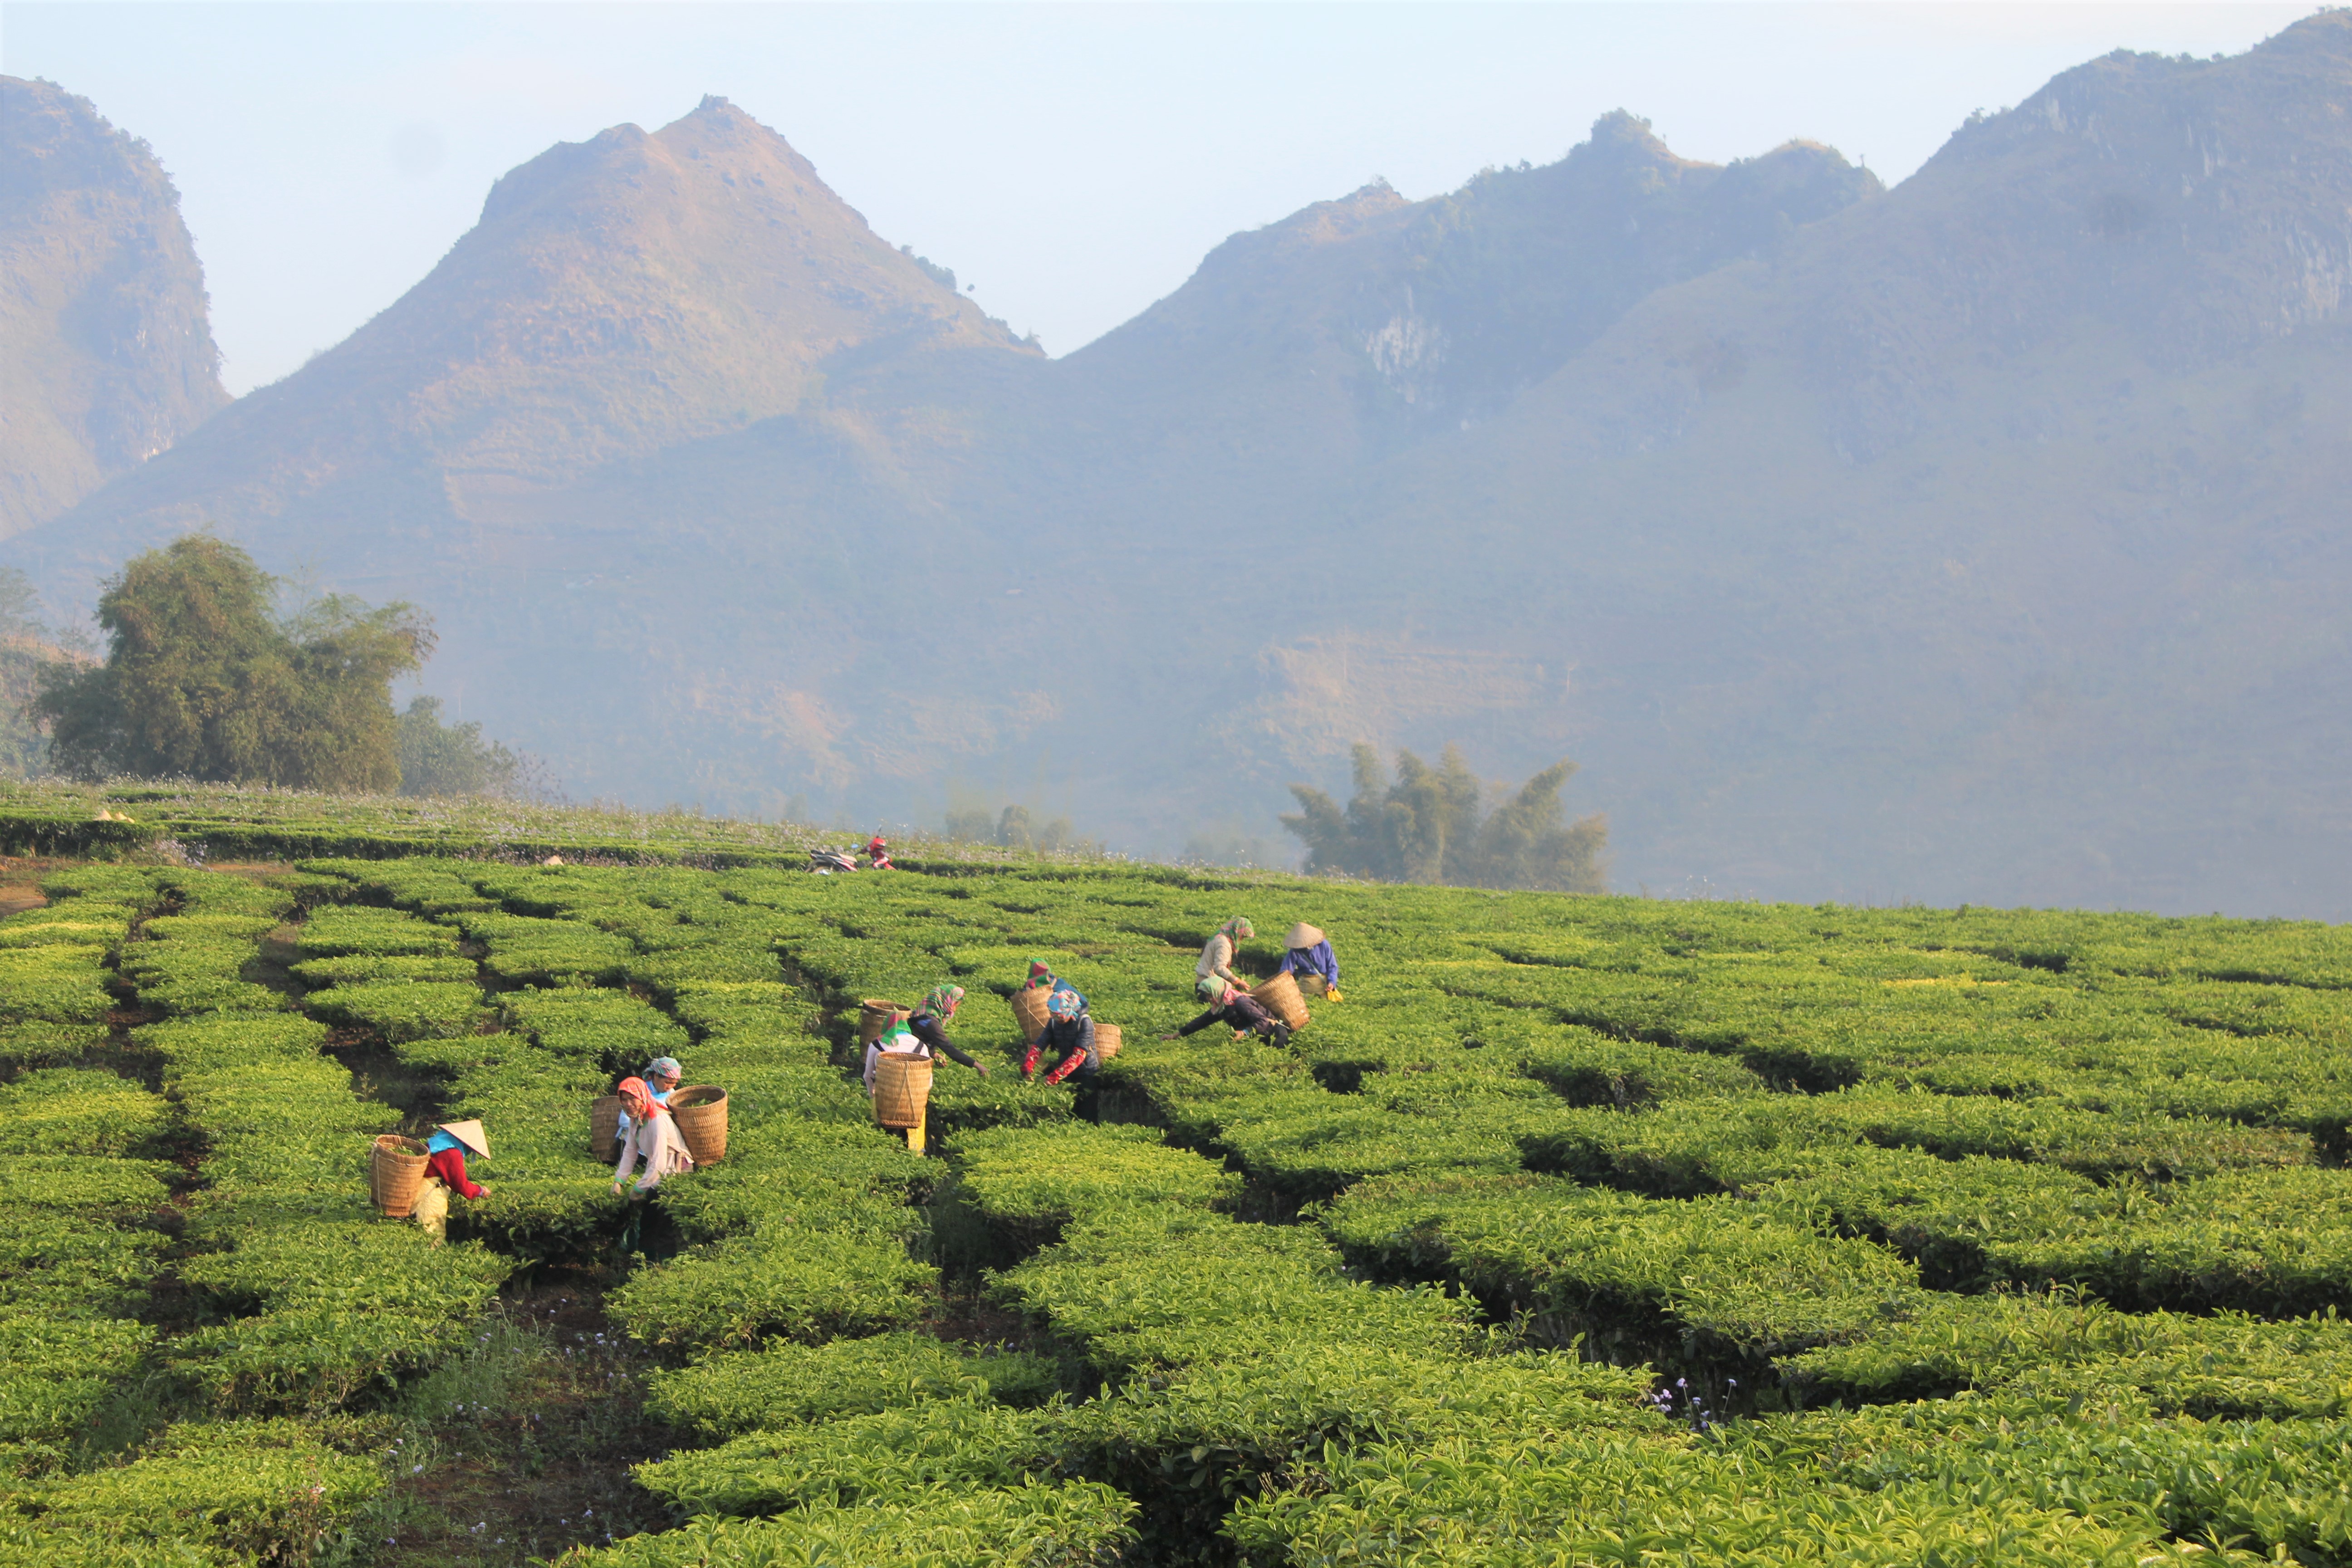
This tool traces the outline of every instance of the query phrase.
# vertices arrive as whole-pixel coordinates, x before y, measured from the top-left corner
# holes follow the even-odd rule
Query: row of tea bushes
[[[2347,1424],[2157,1420],[2118,1410],[2075,1411],[2045,1402],[1964,1400],[1766,1419],[1711,1429],[1674,1445],[1627,1441],[1612,1434],[1429,1444],[1388,1439],[1328,1456],[1311,1483],[1241,1501],[1229,1531],[1251,1563],[1401,1568],[1566,1568],[1569,1564],[1635,1568],[1665,1562],[1702,1568],[1788,1563],[1863,1568],[1990,1563],[2032,1568],[2128,1568],[2157,1563],[2340,1563],[2352,1541],[2345,1503]]]
[[[24,1478],[65,1467],[72,1442],[91,1427],[118,1384],[141,1366],[155,1342],[155,1330],[138,1319],[151,1281],[161,1267],[168,1237],[151,1222],[171,1197],[169,1152],[170,1110],[163,1100],[110,1073],[67,1068],[35,1070],[0,1088],[0,1157],[7,1163],[9,1180],[0,1185],[0,1476]]]
[[[1813,1173],[1790,1176],[1756,1190],[1759,1204],[1819,1228],[1881,1238],[1916,1259],[1939,1289],[1979,1289],[1989,1285],[2084,1287],[2109,1302],[2134,1310],[2229,1308],[2285,1317],[2352,1301],[2352,1170],[2312,1167],[2233,1172],[2173,1182],[2119,1179],[2104,1184],[2048,1166],[1975,1156],[1948,1161],[1914,1149],[1839,1150]]]
[[[457,1342],[509,1267],[477,1247],[434,1247],[421,1231],[373,1217],[364,1198],[368,1140],[395,1123],[392,1110],[355,1095],[348,1071],[321,1054],[325,1027],[278,1010],[280,994],[267,991],[272,1009],[189,1011],[134,1031],[136,1044],[161,1058],[163,1084],[206,1149],[199,1169],[205,1186],[188,1201],[187,1258],[179,1277],[224,1320],[180,1337],[164,1352],[225,1413],[330,1412],[436,1359]],[[245,920],[240,967],[258,955],[257,921],[279,917],[291,904],[284,893],[233,876],[191,869],[148,873],[178,918]],[[231,941],[200,926],[193,936],[213,947]],[[213,960],[216,973],[234,974],[232,949]],[[135,977],[141,971],[131,943],[123,968]],[[192,937],[174,933],[155,943],[166,947]],[[75,889],[51,882],[53,897]]]
[[[923,1166],[872,1125],[864,1095],[830,1065],[807,1008],[782,981],[768,911],[715,896],[705,874],[648,874],[609,869],[371,862],[309,864],[307,874],[344,879],[351,895],[402,907],[358,909],[389,932],[415,910],[455,923],[482,946],[494,978],[508,954],[539,955],[507,966],[506,978],[628,981],[631,991],[579,984],[492,993],[509,1030],[398,1045],[404,1062],[444,1076],[450,1115],[480,1115],[496,1130],[495,1194],[463,1215],[463,1226],[524,1257],[600,1248],[618,1228],[625,1202],[609,1192],[613,1152],[588,1149],[588,1103],[656,1055],[680,1056],[691,1081],[719,1083],[730,1091],[730,1144],[723,1164],[665,1184],[658,1200],[690,1246],[680,1257],[641,1271],[609,1302],[617,1321],[647,1341],[700,1349],[873,1331],[916,1321],[937,1275],[908,1254],[920,1218],[906,1204]],[[601,954],[574,971],[552,955]],[[638,989],[664,998],[670,1014],[647,1005]]]
[[[1312,1455],[1382,1432],[1553,1431],[1595,1425],[1664,1430],[1634,1398],[1645,1378],[1560,1355],[1487,1348],[1461,1305],[1433,1293],[1381,1290],[1346,1278],[1335,1253],[1307,1231],[1237,1223],[1216,1211],[1236,1194],[1233,1177],[1138,1129],[1076,1126],[972,1132],[958,1141],[954,1182],[939,1195],[943,1237],[1000,1259],[1044,1247],[999,1278],[998,1293],[1063,1347],[1062,1385],[1099,1396],[1077,1405],[1040,1396],[1045,1381],[1018,1363],[1008,1380],[998,1357],[909,1354],[898,1344],[727,1357],[666,1382],[659,1398],[730,1441],[641,1468],[641,1480],[687,1510],[824,1518],[840,1508],[891,1506],[909,1486],[988,1499],[1028,1478],[1109,1481],[1140,1501],[1157,1539],[1205,1539],[1236,1495],[1252,1495]],[[885,1396],[803,1395],[804,1385],[832,1386],[844,1370]]]
[[[469,1162],[469,1175],[493,1186],[489,1196],[453,1205],[449,1235],[493,1246],[500,1256],[530,1259],[596,1256],[617,1227],[621,1202],[610,1194],[609,1160],[601,1169],[588,1147],[587,1107],[612,1082],[600,1051],[579,1048],[549,1049],[547,1039],[572,1048],[591,1043],[564,1038],[562,998],[578,994],[605,1005],[604,993],[531,993],[484,995],[475,962],[461,952],[458,922],[518,920],[483,908],[489,901],[452,874],[394,863],[312,863],[304,874],[342,883],[327,890],[339,900],[311,913],[297,942],[302,952],[319,955],[298,967],[308,982],[321,984],[304,998],[304,1008],[319,1018],[367,1030],[383,1040],[404,1066],[441,1081],[444,1120],[481,1119],[491,1132],[493,1159]],[[353,961],[416,966],[404,977],[373,967],[356,971],[350,984],[322,965]],[[405,903],[435,906],[435,916],[349,901],[398,894]],[[619,1004],[650,1016],[642,1004],[622,995]],[[542,1026],[497,1029],[501,1019]]]
[[[144,1007],[181,1016],[152,1028],[141,1046],[161,1057],[170,1102],[110,1072],[33,1072],[1,1091],[0,1150],[11,1157],[12,1179],[0,1202],[9,1256],[0,1274],[0,1336],[10,1373],[0,1392],[12,1483],[0,1508],[0,1563],[87,1568],[237,1563],[304,1558],[383,1484],[379,1436],[352,1423],[236,1418],[174,1424],[142,1437],[135,1420],[107,1439],[104,1412],[119,1393],[151,1381],[161,1364],[187,1373],[226,1411],[280,1401],[247,1398],[264,1384],[287,1391],[287,1368],[228,1367],[204,1329],[172,1339],[135,1318],[149,1282],[179,1261],[180,1277],[204,1299],[221,1227],[250,1237],[251,1215],[224,1215],[218,1184],[236,1159],[238,1130],[204,1095],[190,1096],[172,1044],[225,1020],[260,1031],[238,1046],[236,1072],[267,1088],[272,1041],[296,1021],[276,1011],[278,997],[246,980],[259,935],[275,927],[289,900],[241,879],[193,871],[101,867],[50,879],[47,921],[120,923],[122,915],[171,910],[109,937]],[[173,1201],[175,1167],[156,1158],[193,1141],[212,1145],[203,1171],[215,1187],[188,1196],[189,1235],[178,1247],[157,1221]],[[291,1384],[348,1386],[351,1369],[325,1370],[332,1350],[305,1342]],[[207,1002],[253,1001],[256,990],[269,997],[271,1014],[207,1013]],[[328,1247],[306,1271],[352,1266],[346,1247]],[[299,1135],[272,1141],[275,1163],[300,1163]],[[349,1143],[339,1151],[345,1186],[361,1158]],[[347,1076],[332,1070],[336,1097],[352,1104]],[[334,1331],[314,1317],[301,1342]],[[288,1339],[283,1321],[264,1326],[260,1337]],[[299,1395],[285,1404],[319,1409],[324,1401]],[[247,1119],[247,1131],[263,1131],[267,1114]],[[261,1206],[289,1195],[278,1185]]]
[[[773,1519],[696,1518],[678,1530],[636,1536],[606,1549],[578,1548],[557,1560],[556,1568],[781,1568],[786,1564],[895,1563],[915,1568],[1091,1568],[1116,1561],[1134,1539],[1135,1503],[1101,1483],[1024,1483],[990,1490],[940,1485],[858,1504],[818,1503]]]

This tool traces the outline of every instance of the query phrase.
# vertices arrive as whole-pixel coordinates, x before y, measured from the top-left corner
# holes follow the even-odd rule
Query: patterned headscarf
[[[1076,992],[1061,988],[1052,993],[1047,1001],[1047,1009],[1050,1016],[1056,1020],[1069,1020],[1077,1017],[1081,1009],[1081,999]]]
[[[649,1083],[656,1078],[676,1079],[682,1077],[681,1066],[675,1058],[662,1057],[649,1063],[645,1069],[643,1077]]]
[[[1235,942],[1253,938],[1255,933],[1249,921],[1242,917],[1234,917],[1216,928],[1219,933],[1226,935]]]
[[[1196,983],[1196,996],[1203,1002],[1213,1005],[1222,1005],[1227,984],[1218,977],[1203,976]]]
[[[1050,986],[1055,983],[1055,977],[1047,965],[1043,961],[1032,961],[1024,988],[1034,989],[1042,985]]]
[[[926,996],[917,1011],[941,1020],[950,1018],[966,994],[962,987],[951,984],[942,984],[934,988]]]

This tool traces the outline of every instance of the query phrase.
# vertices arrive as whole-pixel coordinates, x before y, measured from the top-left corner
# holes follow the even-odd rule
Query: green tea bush
[[[2352,1411],[2352,1322],[2333,1312],[2276,1323],[2227,1312],[2201,1318],[2168,1312],[2122,1313],[2096,1301],[2057,1292],[2027,1296],[1931,1296],[1862,1339],[1793,1357],[1784,1366],[1798,1385],[1856,1399],[1880,1400],[1942,1396],[1963,1389],[2000,1390],[2074,1401],[2125,1396],[2160,1413],[2180,1412],[2201,1416],[2335,1416]]]
[[[776,1337],[814,1342],[904,1328],[921,1321],[937,1288],[937,1268],[908,1258],[905,1227],[851,1229],[838,1215],[824,1229],[798,1234],[780,1226],[707,1245],[636,1276],[607,1300],[610,1315],[632,1333],[651,1342],[723,1350]]]
[[[1893,1312],[1914,1309],[1923,1297],[1915,1268],[1875,1242],[1828,1237],[1730,1197],[1660,1200],[1523,1174],[1499,1177],[1415,1176],[1369,1184],[1342,1196],[1324,1216],[1324,1226],[1352,1257],[1395,1277],[1459,1280],[1500,1316],[1529,1315],[1535,1331],[1558,1343],[1589,1333],[1604,1345],[1620,1336],[1637,1353],[1654,1353],[1678,1338],[1685,1353],[1761,1361],[1859,1337]]]
[[[424,921],[402,912],[361,907],[336,907],[318,910],[304,923],[296,942],[303,960],[345,956],[445,956],[454,953],[459,937],[455,930]]]
[[[112,1003],[106,990],[108,946],[58,942],[0,949],[0,1025],[20,1025],[31,1023],[102,1025]]]
[[[355,1455],[300,1423],[279,1420],[173,1425],[127,1463],[33,1484],[12,1492],[0,1506],[37,1524],[24,1539],[29,1548],[56,1531],[73,1551],[73,1539],[116,1544],[127,1553],[113,1562],[296,1562],[308,1561],[337,1527],[383,1488],[383,1470],[374,1460]],[[196,1549],[193,1559],[171,1555],[180,1546]]]
[[[508,993],[499,999],[510,1026],[528,1035],[539,1046],[554,1055],[590,1064],[607,1074],[633,1073],[656,1058],[685,1052],[691,1041],[685,1027],[627,992],[574,989]]]
[[[801,1423],[963,1399],[1026,1406],[1043,1403],[1059,1390],[1055,1364],[1034,1354],[1008,1351],[974,1351],[920,1333],[893,1332],[815,1345],[782,1342],[711,1356],[683,1369],[654,1373],[649,1386],[649,1406],[668,1421],[724,1437]]]
[[[948,1399],[759,1432],[635,1468],[637,1482],[686,1514],[766,1515],[813,1504],[851,1505],[941,1484],[961,1489],[1014,1486],[1025,1478],[1059,1479],[1051,1434],[1061,1413],[1057,1409],[1023,1410],[980,1400]]]
[[[1207,1208],[1230,1205],[1241,1194],[1242,1179],[1191,1152],[1170,1148],[1148,1128],[1077,1125],[1051,1129],[1007,1129],[967,1134],[956,1142],[956,1176],[934,1198],[935,1223],[951,1249],[970,1261],[1007,1264],[1055,1241],[1073,1218],[1127,1204]]]
[[[782,1568],[788,1564],[889,1563],[909,1568],[1083,1568],[1115,1560],[1134,1539],[1135,1503],[1107,1486],[1073,1480],[1055,1485],[1034,1482],[992,1490],[952,1486],[917,1489],[866,1504],[809,1506],[772,1520],[696,1519],[676,1531],[636,1536],[604,1550],[578,1548],[556,1561],[560,1568]]]
[[[180,1338],[170,1348],[170,1360],[224,1411],[331,1411],[367,1393],[387,1393],[400,1378],[446,1353],[512,1266],[472,1245],[434,1246],[419,1228],[370,1215],[365,1201],[365,1163],[370,1139],[396,1120],[390,1109],[356,1099],[347,1071],[320,1055],[326,1027],[302,1017],[215,1015],[146,1026],[137,1037],[163,1058],[164,1083],[210,1144],[201,1170],[210,1184],[191,1206],[188,1238],[201,1252],[181,1267],[181,1279],[230,1320]]]
[[[291,966],[291,973],[311,989],[394,983],[456,983],[474,981],[478,966],[471,960],[456,956],[344,956],[304,961]]]
[[[0,1154],[72,1154],[117,1156],[150,1150],[162,1139],[167,1121],[167,1108],[155,1097],[110,1072],[67,1068],[31,1072],[12,1084],[0,1085]]]
[[[314,994],[305,1001],[310,1013],[327,1021],[364,1028],[394,1043],[471,1036],[491,1018],[478,986],[470,983],[392,982],[341,985]]]

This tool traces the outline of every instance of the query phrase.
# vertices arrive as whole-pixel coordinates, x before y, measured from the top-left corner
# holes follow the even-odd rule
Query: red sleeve
[[[428,1157],[427,1171],[469,1200],[480,1197],[485,1190],[467,1178],[462,1152],[455,1149],[438,1151]]]
[[[1065,1077],[1068,1076],[1084,1058],[1085,1053],[1082,1048],[1073,1051],[1050,1071],[1044,1081],[1048,1085],[1059,1083]]]

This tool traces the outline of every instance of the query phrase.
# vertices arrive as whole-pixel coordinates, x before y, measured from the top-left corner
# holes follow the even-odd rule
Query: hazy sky
[[[228,386],[238,394],[283,375],[397,298],[471,225],[494,178],[548,147],[625,121],[656,129],[717,92],[782,132],[884,237],[954,268],[984,306],[1059,353],[1079,346],[1172,289],[1223,237],[1383,176],[1411,197],[1444,192],[1486,164],[1558,159],[1603,111],[1632,110],[1684,155],[1723,162],[1801,136],[1827,142],[1895,181],[1915,170],[1972,110],[2013,105],[2058,71],[2117,47],[2200,55],[2240,51],[2312,9],[2305,5],[1714,4],[1387,5],[121,4],[8,1],[0,10],[0,71],[54,79],[153,146],[177,183],[207,276]]]

